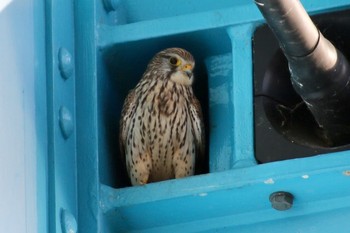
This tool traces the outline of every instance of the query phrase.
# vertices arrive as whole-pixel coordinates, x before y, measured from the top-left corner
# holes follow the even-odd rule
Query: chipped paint
[[[229,103],[230,99],[229,94],[229,88],[228,84],[223,84],[214,88],[210,88],[209,90],[210,96],[210,105],[224,104],[224,105]]]
[[[350,176],[350,170],[347,170],[342,173],[346,176]]]
[[[268,179],[263,182],[266,184],[273,184],[276,182],[271,178]]]

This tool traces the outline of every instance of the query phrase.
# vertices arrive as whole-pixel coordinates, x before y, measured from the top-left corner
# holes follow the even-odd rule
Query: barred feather
[[[123,107],[120,125],[120,146],[122,155],[125,156],[126,165],[129,176],[133,185],[145,184],[149,182],[159,181],[168,179],[186,177],[194,174],[196,156],[203,157],[204,151],[204,132],[201,108],[199,102],[193,93],[192,86],[186,83],[193,83],[186,80],[178,82],[177,79],[171,79],[176,75],[182,75],[180,68],[172,66],[169,62],[169,57],[174,56],[183,59],[183,63],[191,63],[194,67],[194,61],[192,55],[188,52],[182,49],[176,48],[171,48],[158,53],[150,62],[145,73],[135,89],[131,90],[126,99]],[[183,79],[189,79],[193,77],[183,75]]]

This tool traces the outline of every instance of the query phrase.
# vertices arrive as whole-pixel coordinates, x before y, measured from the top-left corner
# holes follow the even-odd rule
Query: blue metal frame
[[[48,135],[48,159],[47,163],[48,181],[48,219],[49,221],[48,232],[61,232],[61,229],[65,229],[67,224],[72,226],[65,231],[74,230],[74,223],[78,214],[77,201],[78,192],[77,191],[77,165],[76,142],[76,131],[74,125],[76,120],[75,107],[75,81],[76,77],[74,67],[75,56],[74,37],[74,11],[72,2],[68,0],[62,1],[46,1],[45,9],[46,15],[46,74],[47,78],[46,83]]]
[[[327,232],[343,232],[350,227],[350,222],[340,218],[338,213],[350,218],[350,171],[349,152],[340,152],[307,158],[257,165],[254,158],[253,136],[252,35],[256,27],[264,22],[253,1],[203,1],[199,7],[197,1],[182,0],[170,2],[171,7],[159,0],[147,1],[136,0],[130,1],[107,0],[103,1],[65,0],[60,2],[48,1],[46,6],[47,76],[49,172],[49,208],[50,232],[75,232],[77,227],[79,232],[193,232],[197,231],[248,232],[281,232],[281,226],[290,224],[283,232]],[[205,43],[220,47],[221,42],[210,36],[218,32],[226,37],[224,50],[208,49],[217,53],[203,55],[208,71],[210,124],[219,127],[211,129],[210,142],[210,173],[193,177],[150,184],[140,187],[117,188],[113,165],[109,159],[116,154],[109,154],[106,132],[108,127],[104,125],[103,104],[101,99],[110,97],[104,92],[110,88],[105,62],[107,57],[111,59],[115,56],[131,56],[117,52],[126,51],[137,52],[139,44],[147,46],[144,53],[154,51],[160,45],[167,46],[183,36],[206,39]],[[312,14],[349,8],[350,4],[347,0],[315,0],[303,2],[307,10]],[[272,209],[269,202],[269,194],[281,190],[291,192],[295,197],[295,203],[292,209],[281,213]],[[112,96],[119,104],[110,108],[118,116],[123,98],[117,91],[126,87],[119,85]],[[228,98],[226,102],[216,101],[214,97],[216,87]],[[332,227],[326,224],[327,219],[338,223]],[[108,12],[104,7],[104,3],[110,7]],[[218,70],[223,74],[215,75]],[[217,65],[218,58],[222,63]]]

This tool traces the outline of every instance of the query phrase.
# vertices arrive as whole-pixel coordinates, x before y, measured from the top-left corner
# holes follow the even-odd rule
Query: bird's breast
[[[161,114],[168,116],[175,113],[176,109],[185,107],[186,101],[186,94],[182,87],[177,87],[179,86],[173,83],[174,82],[169,81],[166,85],[162,85],[155,89],[151,95],[149,99],[152,100],[151,105],[153,105],[152,108],[159,112]]]
[[[159,178],[172,178],[174,175],[173,166],[172,164],[174,153],[180,149],[183,144],[188,141],[192,142],[190,126],[189,108],[187,105],[185,90],[176,88],[171,82],[169,85],[156,87],[152,91],[147,93],[147,100],[141,108],[139,113],[146,123],[141,131],[145,131],[145,146],[150,153],[151,154],[153,167],[151,173]]]

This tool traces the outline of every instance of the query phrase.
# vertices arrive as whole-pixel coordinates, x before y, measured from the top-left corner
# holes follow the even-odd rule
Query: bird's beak
[[[186,64],[182,67],[182,71],[185,72],[189,79],[192,78],[193,72],[192,73],[193,67],[191,64]]]

